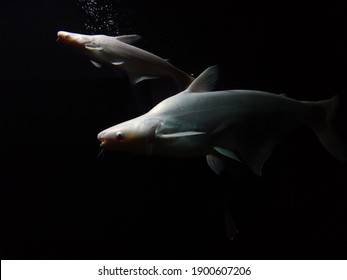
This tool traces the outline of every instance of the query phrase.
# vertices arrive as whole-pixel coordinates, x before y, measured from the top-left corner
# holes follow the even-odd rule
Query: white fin
[[[209,166],[217,175],[221,175],[219,174],[224,170],[225,166],[224,161],[215,155],[211,154],[210,154],[206,156],[206,159]]]
[[[179,132],[170,134],[158,134],[157,137],[165,139],[174,138],[184,137],[191,136],[206,134],[205,132],[191,131],[187,131],[183,132]]]
[[[111,64],[115,66],[118,66],[124,64],[124,61],[113,61]]]
[[[138,75],[138,74],[130,72],[127,72],[128,76],[130,81],[133,86],[140,82],[144,80],[154,79],[158,79],[160,77],[154,76]]]
[[[197,77],[190,85],[185,91],[186,92],[204,92],[213,90],[217,81],[218,77],[218,68],[216,65],[208,68]]]
[[[138,41],[142,39],[142,37],[138,35],[134,35],[136,34],[132,35],[127,35],[117,36],[116,39],[118,39],[120,41],[128,44],[132,44],[137,42]]]
[[[278,96],[287,97],[287,95],[283,93],[282,94],[278,94],[280,95]]]
[[[87,49],[91,51],[99,51],[103,50],[103,48],[99,46],[95,46],[86,44],[85,47]]]
[[[232,151],[219,147],[214,147],[213,149],[219,153],[223,155],[238,161],[241,162],[242,162],[242,161],[236,153]]]
[[[91,62],[94,66],[98,68],[102,68],[102,65],[99,63],[92,60],[91,61]]]

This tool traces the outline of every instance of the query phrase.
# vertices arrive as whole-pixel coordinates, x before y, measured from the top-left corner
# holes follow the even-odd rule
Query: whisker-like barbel
[[[101,160],[104,159],[104,154],[105,150],[103,148],[98,155],[97,158],[98,160],[100,157]]]

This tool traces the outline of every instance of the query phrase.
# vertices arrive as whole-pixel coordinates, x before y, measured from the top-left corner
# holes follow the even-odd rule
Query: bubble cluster
[[[77,0],[77,4],[83,11],[85,15],[85,19],[84,24],[86,31],[90,34],[96,34],[119,35],[122,31],[124,34],[124,26],[130,31],[129,23],[125,22],[125,13],[121,13],[118,11],[122,11],[121,1],[117,1],[103,0]],[[119,29],[121,24],[122,30]]]

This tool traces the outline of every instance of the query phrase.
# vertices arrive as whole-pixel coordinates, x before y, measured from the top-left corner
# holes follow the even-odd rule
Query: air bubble
[[[120,30],[118,24],[123,21],[121,20],[125,17],[118,12],[122,7],[115,8],[112,1],[108,0],[78,0],[77,4],[85,14],[85,21],[84,25],[88,33],[95,33],[96,31],[101,32],[107,35],[119,35]],[[122,5],[119,0],[117,5]]]

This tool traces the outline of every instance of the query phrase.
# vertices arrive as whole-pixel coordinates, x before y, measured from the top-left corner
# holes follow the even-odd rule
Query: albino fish
[[[57,35],[58,40],[75,47],[81,52],[89,57],[91,61],[95,66],[100,67],[103,65],[110,66],[116,70],[126,71],[130,81],[134,85],[143,80],[149,79],[166,78],[172,79],[176,84],[180,91],[186,89],[194,79],[194,78],[174,66],[166,60],[159,57],[151,53],[131,45],[142,38],[137,35],[126,35],[114,37],[103,35],[88,35],[59,31]]]
[[[216,81],[218,74],[217,68],[213,66],[204,71],[186,90],[164,100],[146,114],[106,129],[97,135],[103,149],[176,157],[207,156],[207,162],[214,172],[220,173],[223,169],[225,159],[229,158],[246,163],[254,173],[260,176],[265,162],[269,157],[274,148],[289,131],[298,125],[303,124],[313,129],[321,142],[331,155],[344,162],[347,158],[347,147],[331,124],[338,108],[339,98],[335,96],[328,100],[314,102],[294,100],[283,95],[278,95],[266,92],[250,90],[233,90],[211,91]]]

